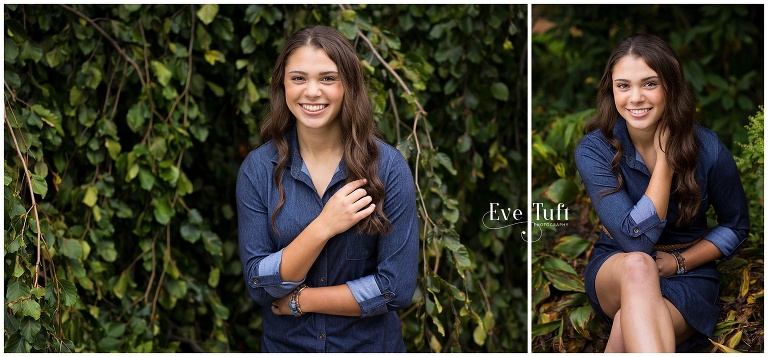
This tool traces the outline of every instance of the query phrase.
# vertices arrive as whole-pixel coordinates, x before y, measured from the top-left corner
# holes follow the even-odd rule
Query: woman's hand
[[[328,201],[317,219],[328,229],[331,237],[341,233],[349,229],[361,220],[374,212],[376,204],[372,204],[372,199],[362,187],[368,182],[365,178],[348,183],[336,192]]]
[[[656,260],[655,260],[658,268],[660,277],[667,277],[676,274],[677,270],[677,263],[675,257],[669,253],[658,251],[657,253]]]
[[[276,315],[293,315],[288,304],[291,298],[291,293],[287,294],[287,295],[272,302],[271,311]]]

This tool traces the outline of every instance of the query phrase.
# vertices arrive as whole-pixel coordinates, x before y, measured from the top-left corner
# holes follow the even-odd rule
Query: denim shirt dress
[[[742,243],[746,240],[749,230],[749,223],[747,201],[734,159],[728,150],[713,131],[697,125],[696,130],[700,148],[696,176],[702,195],[698,215],[692,224],[685,226],[677,226],[676,222],[679,216],[677,196],[673,193],[670,197],[666,221],[659,219],[652,202],[645,194],[651,175],[642,158],[631,143],[625,119],[619,117],[612,132],[622,145],[623,153],[618,166],[625,182],[618,192],[605,195],[606,190],[614,189],[619,184],[611,168],[611,161],[616,151],[599,131],[588,133],[582,138],[575,151],[575,162],[598,217],[610,236],[601,231],[585,271],[585,288],[592,308],[608,322],[610,318],[600,309],[595,289],[595,278],[600,267],[611,255],[622,252],[644,252],[655,257],[654,244],[665,245],[688,243],[700,237],[713,243],[722,253],[727,260],[733,257]],[[662,295],[673,303],[690,325],[700,333],[690,342],[700,342],[704,336],[712,337],[719,310],[717,303],[719,288],[719,275],[713,261],[682,275],[674,275],[660,279]],[[706,213],[711,204],[718,218],[716,227],[707,228]],[[692,344],[678,347],[684,349]]]
[[[240,253],[246,287],[252,298],[264,308],[262,352],[406,352],[397,311],[411,304],[417,281],[418,247],[419,237],[414,184],[410,168],[398,150],[380,141],[378,172],[386,190],[383,208],[393,227],[386,235],[373,235],[357,232],[354,227],[330,239],[302,281],[282,281],[279,270],[283,249],[318,216],[329,199],[346,184],[347,172],[342,160],[323,196],[319,197],[299,152],[295,128],[286,135],[290,157],[281,179],[285,192],[285,204],[278,213],[276,221],[277,231],[273,230],[271,219],[280,198],[273,174],[279,158],[276,146],[270,141],[250,152],[240,167],[236,186]],[[351,317],[309,313],[299,317],[274,315],[269,307],[272,302],[290,293],[303,282],[312,287],[347,285],[361,308],[362,317]]]

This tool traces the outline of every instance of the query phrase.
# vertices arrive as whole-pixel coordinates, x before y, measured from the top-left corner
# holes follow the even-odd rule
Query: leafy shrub
[[[249,149],[260,142],[257,131],[268,102],[269,76],[285,37],[311,23],[335,26],[353,42],[367,72],[377,122],[387,141],[397,146],[408,160],[419,186],[419,215],[422,223],[421,280],[411,308],[402,312],[404,335],[410,351],[526,351],[525,262],[526,251],[518,229],[486,230],[480,222],[489,201],[522,208],[525,204],[526,90],[526,7],[517,5],[398,5],[394,6],[280,5],[9,5],[5,8],[5,285],[6,289],[5,352],[64,351],[90,352],[259,351],[262,313],[245,291],[237,249],[234,190],[237,168]]]

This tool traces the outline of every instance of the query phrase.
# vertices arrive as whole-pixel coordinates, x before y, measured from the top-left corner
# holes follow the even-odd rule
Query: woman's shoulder
[[[730,155],[730,151],[725,145],[719,137],[716,132],[706,127],[696,124],[696,133],[699,143],[700,161],[707,163],[715,163],[720,155],[726,154]]]
[[[587,150],[593,150],[611,152],[614,150],[610,144],[607,139],[600,130],[594,130],[583,135],[579,142],[576,146],[576,152]]]
[[[277,147],[273,141],[269,141],[252,149],[246,156],[241,166],[245,167],[249,167],[258,166],[269,164],[279,157]]]
[[[376,141],[379,152],[380,161],[383,163],[388,164],[395,162],[407,163],[404,157],[399,150],[390,144],[379,138],[377,138]]]

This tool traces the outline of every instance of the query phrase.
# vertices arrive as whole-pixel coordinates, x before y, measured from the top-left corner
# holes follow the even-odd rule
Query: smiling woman
[[[376,138],[370,101],[363,82],[361,66],[351,45],[337,30],[321,25],[300,30],[289,38],[277,60],[270,88],[270,112],[262,126],[261,137],[266,142],[250,153],[241,165],[237,182],[237,198],[240,256],[248,292],[256,302],[264,307],[262,352],[405,352],[397,310],[409,306],[416,286],[418,251],[418,225],[414,196],[414,183],[407,163],[397,150]]]
[[[750,232],[746,198],[733,157],[714,132],[695,124],[695,109],[692,94],[686,83],[680,63],[671,47],[657,36],[639,34],[628,37],[619,43],[609,58],[598,89],[598,112],[586,125],[587,133],[575,149],[575,162],[603,228],[585,271],[585,290],[592,308],[612,327],[605,352],[670,352],[687,349],[712,336],[719,310],[717,302],[719,276],[714,263],[716,259],[733,257]],[[707,228],[706,212],[711,204],[717,215],[718,225],[711,230]]]

